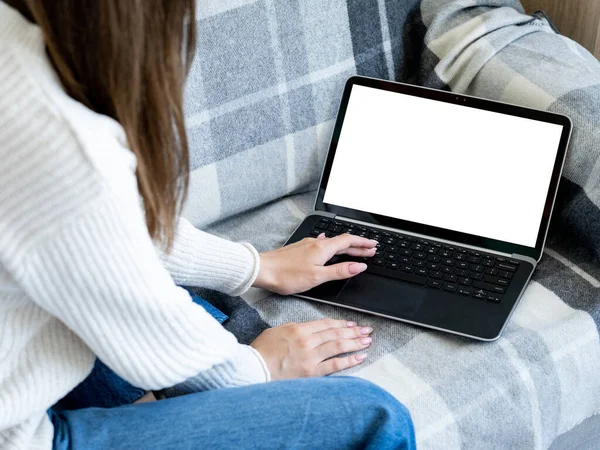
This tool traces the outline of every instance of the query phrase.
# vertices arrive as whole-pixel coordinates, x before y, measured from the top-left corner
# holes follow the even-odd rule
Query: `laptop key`
[[[436,263],[429,263],[428,265],[427,263],[427,268],[431,270],[438,271],[441,269],[440,265]]]
[[[385,257],[386,260],[391,261],[396,261],[398,259],[398,255],[394,254],[386,254]]]
[[[464,289],[460,288],[459,290],[458,288],[458,293],[465,296],[469,296],[471,295],[471,291],[467,289]]]
[[[487,296],[484,292],[484,294],[477,293],[473,293],[475,294],[471,295],[475,298],[483,300],[485,300]]]
[[[455,275],[445,275],[444,278],[444,280],[452,283],[456,283],[458,281],[458,277]]]
[[[515,272],[517,267],[507,264],[500,263],[496,265],[499,270],[502,270],[510,272]]]
[[[321,221],[315,225],[315,228],[322,230],[326,230],[329,228],[329,224],[325,222]]]
[[[511,272],[505,271],[501,271],[497,274],[502,278],[511,279],[513,278],[513,273]]]
[[[481,265],[487,267],[493,267],[494,265],[494,261],[490,259],[483,259]]]
[[[443,279],[443,274],[440,272],[432,272],[434,273],[430,273],[430,278],[434,279],[439,280]]]
[[[415,268],[409,265],[402,265],[400,268],[402,271],[410,273],[415,272]]]
[[[414,257],[417,259],[424,260],[428,257],[427,256],[425,253],[419,252],[414,255]]]
[[[443,273],[448,274],[452,274],[454,271],[453,267],[443,266],[441,270]]]
[[[488,295],[487,298],[487,300],[493,303],[500,303],[501,299],[499,296],[495,295]]]
[[[386,260],[382,258],[375,258],[374,260],[373,258],[372,264],[379,266],[385,266],[386,262]]]
[[[499,273],[499,271],[497,269],[493,268],[487,268],[489,269],[485,269],[484,272],[485,274],[493,276],[497,276]]]
[[[312,230],[310,233],[311,236],[315,236],[315,237],[321,234],[321,231],[319,230]]]
[[[456,263],[456,267],[459,269],[469,269],[470,267],[470,265],[468,263],[459,261],[457,262]]]
[[[398,259],[398,262],[406,264],[410,264],[412,258],[404,256],[400,256]]]
[[[470,286],[472,284],[472,280],[468,278],[459,278],[458,283],[465,286]]]
[[[429,280],[427,284],[429,286],[437,289],[441,288],[442,284],[440,281],[434,280]]]
[[[472,272],[469,273],[469,278],[480,281],[483,280],[484,277],[482,273]]]
[[[515,266],[519,266],[520,265],[520,261],[512,259],[511,258],[508,262],[513,265]]]
[[[391,262],[391,261],[386,264],[386,267],[391,269],[393,270],[397,270],[401,267],[400,266],[397,262]]]
[[[484,282],[475,282],[473,285],[475,288],[498,294],[504,294],[505,292],[505,288],[503,287],[488,283]]]
[[[456,276],[461,277],[468,278],[470,272],[468,270],[464,269],[458,269],[455,271],[455,275],[458,275]]]
[[[412,264],[413,266],[418,267],[425,267],[427,263],[425,262],[427,261],[415,259]]]
[[[447,283],[443,283],[443,289],[450,292],[455,292],[457,291],[457,287],[455,285]]]
[[[427,259],[428,261],[438,263],[441,261],[441,258],[438,256],[430,254]]]
[[[398,253],[399,249],[397,246],[389,245],[388,244],[385,248],[386,252],[391,253]]]
[[[396,239],[389,237],[384,237],[383,242],[386,244],[390,245],[394,245],[396,243]]]

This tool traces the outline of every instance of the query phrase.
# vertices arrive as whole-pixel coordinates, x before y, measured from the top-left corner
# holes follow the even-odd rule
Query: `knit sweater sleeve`
[[[197,229],[184,218],[179,218],[174,244],[169,253],[161,252],[160,256],[164,265],[178,285],[189,286],[198,286],[208,288],[232,295],[240,295],[248,290],[252,285],[258,274],[260,262],[258,254],[254,247],[249,244],[235,243],[204,232]]]
[[[148,389],[158,389],[172,386],[194,376],[208,388],[246,385],[269,380],[269,373],[260,355],[248,346],[242,345],[201,307],[194,304],[186,291],[176,286],[158,256],[146,228],[142,213],[135,195],[115,191],[109,186],[101,189],[82,207],[72,212],[67,222],[30,248],[19,264],[18,276],[27,293],[36,303],[63,322],[84,341],[97,356],[120,376],[134,385]],[[221,254],[210,254],[216,268],[228,263],[240,266],[253,262],[251,250],[227,251],[227,246]],[[225,277],[230,286],[241,286],[246,280],[233,276]],[[195,279],[204,279],[199,274]]]

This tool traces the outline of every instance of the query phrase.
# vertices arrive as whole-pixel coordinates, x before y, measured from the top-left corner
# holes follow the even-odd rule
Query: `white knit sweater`
[[[201,372],[207,389],[269,381],[269,373],[260,355],[248,346],[241,345],[176,284],[201,286],[236,295],[248,289],[258,274],[259,261],[257,252],[251,245],[234,243],[200,232],[183,219],[179,221],[175,246],[168,257],[155,249],[146,228],[135,176],[136,159],[128,149],[124,131],[116,121],[93,112],[66,95],[46,55],[41,31],[0,1],[0,449],[51,448],[53,429],[45,411],[90,374],[96,356],[132,385],[147,389],[167,388]]]

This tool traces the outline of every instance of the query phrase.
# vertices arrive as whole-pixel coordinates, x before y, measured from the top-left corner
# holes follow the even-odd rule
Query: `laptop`
[[[334,305],[484,341],[492,341],[499,338],[521,297],[542,255],[572,127],[570,119],[565,116],[438,90],[362,77],[351,77],[345,86],[314,208],[292,235],[286,245],[324,232],[328,238],[347,233],[378,240],[377,252],[373,258],[334,257],[328,265],[349,259],[367,263],[367,270],[354,278],[326,283],[298,296],[303,298]]]

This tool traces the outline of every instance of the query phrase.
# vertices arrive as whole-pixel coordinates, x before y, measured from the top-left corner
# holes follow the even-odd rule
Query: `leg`
[[[61,413],[53,417],[55,428],[55,450],[70,449],[190,449],[201,448],[220,449],[243,448],[347,449],[352,448],[379,449],[415,449],[414,429],[408,411],[387,392],[364,380],[348,377],[329,377],[330,378],[294,380],[198,393],[147,404],[130,405],[109,409],[92,408]]]

